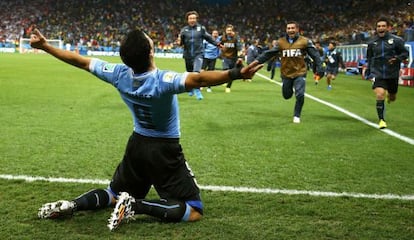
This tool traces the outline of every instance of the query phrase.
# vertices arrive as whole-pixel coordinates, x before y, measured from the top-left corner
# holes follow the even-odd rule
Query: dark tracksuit
[[[191,26],[187,25],[181,29],[180,36],[181,40],[181,44],[184,50],[183,55],[184,60],[185,58],[186,67],[186,71],[191,72],[200,72],[204,51],[203,41],[204,39],[210,43],[216,45],[217,44],[212,37],[206,30],[205,27],[199,24],[195,24],[197,25]],[[196,61],[200,58],[200,64],[196,64]]]
[[[391,94],[396,94],[398,90],[398,82],[401,62],[407,58],[409,54],[408,50],[405,48],[403,39],[390,33],[386,33],[383,37],[375,36],[372,40],[368,42],[367,53],[367,67],[365,75],[374,80],[372,87],[373,90],[378,87],[386,89]],[[384,100],[377,99],[376,102],[377,115],[380,120],[385,120],[384,116],[385,108]],[[390,63],[389,60],[396,57],[396,61]]]
[[[397,91],[400,68],[401,62],[407,58],[409,54],[408,50],[405,48],[403,39],[397,36],[390,33],[386,33],[384,37],[375,36],[368,44],[367,51],[367,65],[366,74],[367,76],[371,74],[375,76],[375,80],[373,87],[374,88],[378,86],[383,87],[391,93],[396,93]],[[378,85],[382,82],[376,80],[384,80],[388,81],[390,80],[393,82],[388,82],[387,86]],[[392,64],[387,61],[394,57],[398,60]]]

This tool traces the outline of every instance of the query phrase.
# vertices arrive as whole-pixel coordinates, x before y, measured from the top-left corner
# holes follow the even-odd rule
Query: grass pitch
[[[414,168],[413,145],[396,137],[414,138],[414,88],[400,87],[397,101],[386,106],[386,117],[391,135],[310,98],[306,98],[300,125],[291,123],[294,99],[286,100],[282,99],[280,86],[257,75],[252,82],[235,81],[230,94],[224,93],[224,86],[213,87],[213,93],[203,92],[205,98],[200,102],[184,93],[179,96],[181,116],[182,143],[185,155],[203,189],[202,194],[205,205],[205,216],[202,221],[194,223],[165,224],[144,215],[111,233],[105,225],[111,209],[95,212],[78,213],[73,218],[61,221],[37,220],[37,209],[45,202],[73,198],[90,189],[105,186],[101,184],[11,180],[0,178],[0,231],[3,239],[245,239],[412,239],[414,235]],[[0,83],[0,175],[56,177],[80,179],[109,179],[122,156],[127,139],[132,131],[132,118],[114,88],[84,71],[76,69],[46,55],[1,54]],[[373,123],[377,123],[374,95],[369,82],[361,80],[359,76],[347,76],[341,73],[333,83],[333,90],[327,92],[324,78],[317,87],[308,75],[307,94],[349,111]],[[159,68],[184,71],[183,59],[156,59]],[[259,192],[208,191],[209,186],[247,187]],[[264,189],[284,190],[284,194],[262,193]],[[326,196],[330,193],[351,193],[342,197]],[[391,199],[375,198],[388,194],[395,197]],[[119,58],[106,58],[119,63]],[[261,74],[268,76],[268,72],[261,70]],[[157,197],[152,191],[149,197]]]

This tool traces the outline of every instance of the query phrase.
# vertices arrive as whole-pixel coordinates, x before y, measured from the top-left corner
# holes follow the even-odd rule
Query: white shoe
[[[67,217],[72,216],[74,211],[75,211],[75,203],[72,201],[60,200],[58,201],[44,204],[38,211],[38,217],[42,219],[53,219]]]
[[[300,123],[300,118],[295,116],[294,115],[293,122],[294,123]]]
[[[113,211],[109,219],[108,220],[108,227],[111,231],[118,227],[124,218],[128,221],[131,219],[134,219],[134,215],[135,213],[132,209],[132,203],[136,203],[135,198],[134,198],[127,193],[125,192],[121,192],[118,198],[117,202]]]
[[[231,91],[231,89],[230,88],[226,88],[225,91],[226,93],[230,93]]]

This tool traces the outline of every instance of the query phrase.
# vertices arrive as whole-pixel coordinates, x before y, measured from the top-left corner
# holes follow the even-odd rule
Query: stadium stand
[[[135,1],[131,0],[94,0],[88,1],[66,0],[50,0],[40,1],[18,0],[1,0],[0,5],[0,18],[2,19],[0,31],[0,42],[1,46],[15,42],[21,37],[28,37],[32,28],[37,25],[49,38],[61,39],[66,43],[77,46],[81,49],[112,50],[117,48],[121,38],[129,29],[139,27],[145,29],[154,40],[159,49],[165,51],[176,51],[175,41],[181,27],[185,25],[184,14],[189,10],[197,10],[201,15],[200,22],[210,29],[223,29],[227,22],[235,25],[242,40],[246,42],[259,38],[263,43],[267,43],[283,34],[286,21],[295,20],[300,23],[303,33],[322,43],[326,43],[331,40],[335,40],[343,44],[358,44],[365,43],[373,33],[375,19],[382,14],[390,16],[395,24],[393,29],[397,35],[403,36],[404,32],[413,30],[413,2],[404,0],[375,0],[371,1],[355,0],[315,0],[311,1],[305,0],[292,1],[286,0],[271,1],[263,0],[250,1],[244,0],[217,0],[213,1],[201,0],[154,1],[148,0]]]

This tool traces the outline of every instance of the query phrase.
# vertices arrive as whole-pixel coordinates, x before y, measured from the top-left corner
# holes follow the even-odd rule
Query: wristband
[[[231,80],[242,79],[243,77],[241,73],[241,68],[233,68],[229,70],[228,74]]]

